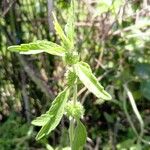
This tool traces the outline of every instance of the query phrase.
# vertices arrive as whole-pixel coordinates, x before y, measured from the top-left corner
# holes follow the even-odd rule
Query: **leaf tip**
[[[20,50],[20,46],[16,45],[12,46],[10,46],[7,48],[9,51],[16,52]]]
[[[105,100],[112,100],[112,96],[107,92],[104,90],[103,89],[103,94],[106,95],[102,98]]]

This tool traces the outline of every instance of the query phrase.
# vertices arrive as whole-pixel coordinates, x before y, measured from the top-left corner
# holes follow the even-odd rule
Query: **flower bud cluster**
[[[66,53],[65,56],[65,61],[68,65],[72,65],[77,63],[79,61],[79,57],[77,52],[74,52],[70,53]]]
[[[82,118],[84,114],[84,110],[85,111],[82,104],[80,102],[76,102],[76,104],[75,104],[71,101],[69,101],[66,106],[65,108],[66,114],[69,118],[70,116],[76,118]]]

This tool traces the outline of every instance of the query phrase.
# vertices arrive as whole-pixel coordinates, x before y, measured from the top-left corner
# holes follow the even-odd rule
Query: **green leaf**
[[[134,145],[135,139],[128,139],[124,141],[123,141],[118,144],[117,145],[117,149],[120,150],[124,149],[128,149],[132,146]]]
[[[58,22],[58,21],[54,13],[53,12],[54,23],[54,27],[57,34],[61,39],[64,47],[65,47],[65,49],[69,50],[71,46],[71,42],[70,41],[65,34],[63,30]]]
[[[71,150],[71,148],[70,147],[66,147],[61,150]]]
[[[87,63],[83,62],[77,62],[79,63],[75,64],[75,71],[77,75],[82,82],[88,89],[88,90],[94,94],[99,98],[101,98],[105,100],[111,100],[111,95],[105,91],[102,85],[98,82],[97,78],[93,75],[90,67]]]
[[[47,144],[46,145],[46,149],[49,150],[54,150],[54,149],[51,145]]]
[[[43,114],[39,117],[38,117],[34,120],[30,123],[36,126],[43,126],[49,121],[52,116],[51,117],[48,113],[44,113],[46,114]]]
[[[65,27],[65,32],[67,36],[67,37],[70,41],[72,45],[73,48],[74,45],[74,38],[75,34],[74,30],[75,26],[74,19],[75,21],[74,16],[74,8],[73,4],[74,6],[73,1],[71,1],[71,6],[68,12],[69,15],[66,26]]]
[[[60,56],[64,56],[64,54],[66,51],[62,46],[58,45],[55,43],[49,41],[43,40],[39,41],[38,41],[26,44],[16,45],[8,47],[8,50],[15,52],[20,52],[18,53],[27,55],[32,54],[36,54],[44,52],[54,55]]]
[[[50,132],[56,128],[60,121],[64,113],[64,108],[68,99],[69,93],[69,92],[68,88],[64,88],[66,89],[60,93],[59,94],[52,103],[51,107],[50,108],[47,112],[47,113],[50,117],[46,124],[44,124],[44,125],[41,129],[36,137],[36,140],[38,140],[49,134]]]
[[[86,128],[85,127],[80,120],[77,120],[77,127],[75,128],[75,132],[74,139],[72,143],[72,150],[83,150],[83,146],[85,145],[87,136]]]

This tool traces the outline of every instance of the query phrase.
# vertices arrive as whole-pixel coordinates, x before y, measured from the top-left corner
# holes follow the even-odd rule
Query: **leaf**
[[[70,147],[66,147],[61,150],[71,150],[71,148]]]
[[[93,75],[90,67],[87,63],[83,62],[77,62],[79,63],[75,64],[75,71],[77,75],[82,82],[88,89],[88,90],[94,94],[99,98],[101,98],[105,100],[111,100],[111,95],[105,91],[102,85],[98,82],[97,78]]]
[[[83,146],[85,145],[87,136],[86,128],[85,127],[80,120],[77,120],[77,127],[75,128],[74,139],[72,143],[72,150],[83,150]]]
[[[68,12],[69,15],[66,26],[65,27],[65,32],[67,36],[67,37],[70,41],[72,45],[73,48],[74,45],[74,37],[75,33],[74,30],[75,26],[74,19],[74,8],[73,4],[74,6],[73,1],[71,1],[71,6]]]
[[[15,52],[20,52],[18,53],[27,55],[31,54],[36,54],[44,52],[54,55],[61,56],[63,56],[66,51],[62,46],[58,45],[55,43],[49,41],[43,40],[39,40],[41,41],[38,41],[26,44],[16,45],[8,47],[8,50]]]
[[[44,52],[43,50],[30,50],[25,52],[21,52],[19,53],[25,55],[38,54]]]
[[[54,27],[57,34],[61,39],[64,47],[68,50],[71,48],[71,42],[70,41],[65,34],[63,30],[58,22],[58,21],[54,13],[53,12],[54,23]]]
[[[46,149],[49,150],[54,150],[54,149],[51,145],[47,144],[46,145]]]
[[[34,120],[30,123],[36,126],[43,126],[49,121],[52,116],[51,117],[48,113],[44,113],[46,114],[43,114],[39,117],[38,117]]]
[[[124,148],[128,149],[132,146],[134,145],[135,139],[128,139],[124,141],[123,141],[118,144],[117,145],[117,149],[119,150],[126,149]]]
[[[68,99],[69,93],[69,92],[68,88],[64,88],[66,89],[60,93],[59,94],[52,103],[51,107],[50,108],[47,112],[47,113],[50,117],[46,124],[44,124],[44,125],[41,129],[36,137],[36,140],[38,140],[49,134],[50,132],[56,128],[60,121],[64,113],[64,108]]]

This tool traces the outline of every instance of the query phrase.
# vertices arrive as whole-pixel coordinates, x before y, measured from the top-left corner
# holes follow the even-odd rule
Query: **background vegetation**
[[[84,88],[80,87],[79,95],[80,101],[84,104],[86,111],[83,121],[88,129],[88,137],[85,149],[90,150],[106,150],[139,149],[150,150],[150,136],[150,37],[150,6],[148,0],[81,0],[76,2],[76,8],[75,12],[76,22],[76,48],[81,54],[81,59],[89,63],[99,80],[106,89],[113,97],[113,102],[106,102],[101,105],[96,101],[96,97],[91,94]],[[65,83],[63,78],[65,71],[64,64],[60,63],[60,58],[45,54],[41,54],[32,56],[22,56],[8,51],[7,47],[14,44],[18,44],[30,42],[42,39],[47,39],[55,42],[59,40],[55,34],[52,21],[51,10],[55,11],[58,19],[62,26],[66,24],[69,4],[70,0],[49,0],[45,1],[39,0],[0,0],[0,34],[1,32],[0,41],[0,150],[9,150],[14,149],[19,150],[50,149],[50,145],[54,147],[62,146],[65,147],[68,143],[68,138],[66,132],[68,128],[68,122],[65,117],[57,129],[49,138],[39,142],[35,142],[35,136],[40,128],[34,127],[30,124],[32,119],[44,112],[48,109],[53,99],[62,88]]]

